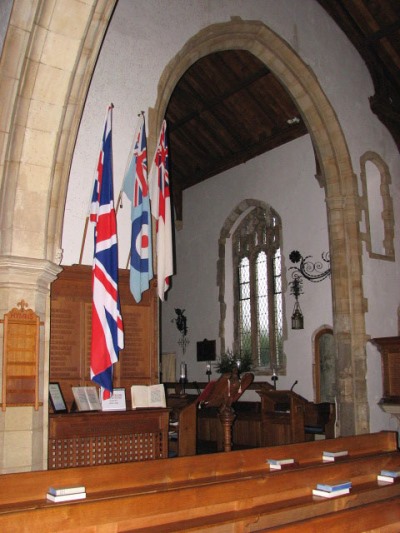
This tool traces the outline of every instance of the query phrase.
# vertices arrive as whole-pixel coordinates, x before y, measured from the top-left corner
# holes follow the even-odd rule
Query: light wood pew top
[[[245,476],[263,475],[270,472],[265,461],[270,458],[278,459],[292,457],[302,466],[322,464],[322,454],[324,450],[336,451],[348,449],[350,459],[376,454],[393,452],[397,451],[397,432],[382,431],[377,433],[310,442],[205,455],[120,464],[12,474],[1,475],[1,490],[0,503],[3,507],[16,502],[29,502],[42,499],[50,486],[61,486],[84,485],[88,493],[93,494],[104,491],[105,487],[109,491],[128,489],[139,491],[160,490],[163,485],[170,487],[184,485],[195,480],[209,483],[224,479],[229,480]]]
[[[17,524],[27,524],[26,529],[16,529],[20,531],[89,531],[97,531],[89,528],[113,524],[113,531],[140,530],[150,526],[163,531],[186,531],[190,528],[199,531],[216,524],[257,521],[257,527],[269,527],[373,502],[395,497],[400,498],[400,482],[379,487],[375,475],[383,468],[394,469],[399,467],[400,452],[387,452],[379,454],[356,458],[352,460],[267,473],[261,477],[244,476],[240,479],[209,482],[195,480],[183,487],[174,487],[162,491],[133,489],[111,490],[89,494],[87,500],[57,504],[46,502],[44,496],[41,501],[31,502],[31,509],[16,504],[0,511],[0,531],[13,531]],[[327,500],[313,498],[312,490],[318,482],[332,482],[341,480],[350,480],[354,483],[349,495]],[[145,466],[150,463],[141,463]]]
[[[371,532],[384,531],[387,533],[397,533],[400,529],[400,497],[394,497],[389,499],[350,509],[342,510],[316,517],[268,529],[272,532],[285,532],[289,533],[293,532],[312,533],[316,531],[324,531],[324,533],[342,533],[344,530],[347,533]]]

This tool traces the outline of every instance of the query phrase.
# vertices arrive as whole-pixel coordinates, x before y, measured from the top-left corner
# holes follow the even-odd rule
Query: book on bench
[[[326,491],[318,489],[313,489],[312,494],[315,496],[317,496],[325,498],[330,498],[337,497],[342,495],[349,494],[350,490],[349,488],[333,491]]]
[[[46,496],[47,500],[54,502],[62,502],[86,499],[86,491],[85,486],[76,486],[54,487],[50,486]]]
[[[62,502],[78,500],[85,499],[86,497],[86,492],[79,492],[81,493],[67,494],[56,496],[52,495],[54,494],[47,493],[46,498],[47,496],[47,500],[54,502]]]
[[[377,475],[377,480],[380,481],[388,483],[400,482],[400,469],[399,471],[395,471],[389,470],[383,469],[385,470],[381,470],[380,474]]]
[[[338,451],[323,451],[322,460],[328,462],[333,462],[338,459],[344,458],[344,457],[348,456],[348,451],[346,450],[340,450]]]
[[[51,486],[48,490],[48,493],[54,496],[58,496],[83,493],[86,491],[85,486],[75,486],[55,487]]]
[[[267,459],[267,462],[271,470],[279,470],[283,469],[297,465],[296,461],[292,458],[285,458],[283,459]]]
[[[317,490],[322,490],[326,492],[335,492],[340,491],[344,489],[349,489],[353,486],[351,481],[344,481],[342,482],[338,482],[333,484],[325,483],[318,483],[316,487]]]

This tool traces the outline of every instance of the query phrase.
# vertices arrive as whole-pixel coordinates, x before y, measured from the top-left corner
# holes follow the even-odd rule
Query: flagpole
[[[126,265],[126,269],[128,269],[128,267],[130,264],[131,254],[131,250],[128,255],[127,263]]]
[[[121,209],[123,207],[122,204],[122,190],[121,190],[117,199],[116,205],[115,208],[115,212],[117,216],[119,208],[121,205]]]
[[[83,253],[86,241],[87,232],[89,219],[89,216],[87,216],[85,222],[85,224],[83,236],[81,247],[80,255],[79,260],[79,264],[82,264]]]

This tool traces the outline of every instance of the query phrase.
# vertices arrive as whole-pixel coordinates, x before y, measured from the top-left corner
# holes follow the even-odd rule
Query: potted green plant
[[[228,349],[225,353],[221,354],[215,365],[216,371],[222,374],[230,372],[236,367],[241,372],[246,372],[252,369],[252,358],[251,354],[247,353],[241,354],[236,354],[229,350]]]

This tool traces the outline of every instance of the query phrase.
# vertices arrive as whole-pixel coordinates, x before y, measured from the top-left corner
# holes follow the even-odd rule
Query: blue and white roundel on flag
[[[132,225],[132,234],[135,235],[134,246],[131,251],[131,264],[134,269],[140,272],[148,272],[149,268],[149,258],[150,254],[149,239],[150,230],[149,232],[148,214],[147,212],[143,212],[141,217],[134,219]]]

